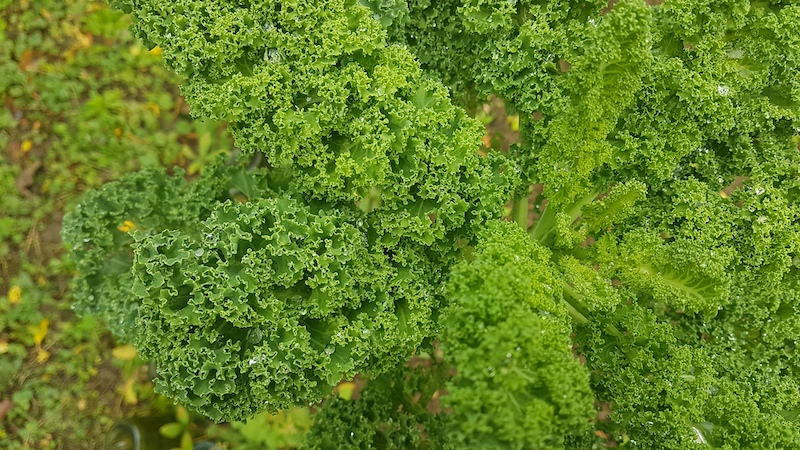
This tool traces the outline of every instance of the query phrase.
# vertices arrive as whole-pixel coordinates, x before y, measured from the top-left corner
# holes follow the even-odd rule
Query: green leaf
[[[176,409],[175,415],[177,422],[185,426],[185,427],[189,425],[191,418],[189,413],[187,409],[179,405]]]
[[[181,437],[181,444],[180,449],[183,450],[192,450],[194,445],[192,436],[191,435],[188,431],[184,431]]]
[[[185,425],[178,422],[173,422],[162,425],[159,429],[161,435],[167,438],[172,439],[178,438],[184,431],[186,427]]]

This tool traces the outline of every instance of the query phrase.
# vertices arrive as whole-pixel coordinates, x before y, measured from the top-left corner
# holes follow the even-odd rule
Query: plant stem
[[[569,285],[565,284],[563,290],[565,295],[563,299],[568,312],[570,315],[577,323],[584,324],[589,322],[585,315],[579,311],[578,307],[585,310],[585,308],[580,301],[580,294],[576,293]],[[609,334],[616,337],[621,337],[624,335],[617,328],[612,325],[605,326],[605,331]],[[573,305],[571,301],[566,298],[569,296],[576,305]]]
[[[526,231],[528,228],[528,217],[529,195],[530,194],[526,193],[522,195],[515,195],[513,200],[512,211],[512,219]]]

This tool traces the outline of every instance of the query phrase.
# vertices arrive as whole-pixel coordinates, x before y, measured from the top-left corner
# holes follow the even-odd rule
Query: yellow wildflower
[[[22,291],[20,286],[14,285],[9,289],[8,294],[8,300],[10,304],[19,304],[21,301],[21,297]]]
[[[137,228],[135,224],[131,221],[129,220],[125,220],[122,225],[121,225],[117,228],[122,232],[128,233],[127,232],[135,230]]]

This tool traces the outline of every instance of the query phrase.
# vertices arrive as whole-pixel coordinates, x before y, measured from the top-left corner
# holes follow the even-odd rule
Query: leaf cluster
[[[196,115],[233,121],[232,132],[241,151],[230,165],[220,163],[192,182],[160,172],[138,172],[87,195],[78,209],[66,217],[63,235],[80,265],[74,286],[78,309],[103,316],[118,336],[131,341],[158,366],[157,389],[216,420],[231,420],[319,400],[343,378],[363,372],[379,375],[403,361],[438,330],[437,320],[444,299],[441,287],[450,267],[484,221],[499,217],[516,175],[501,155],[485,157],[474,152],[481,135],[481,126],[449,101],[446,87],[421,73],[411,54],[402,47],[386,44],[385,33],[363,7],[335,1],[311,4],[199,7],[199,2],[153,2],[137,6],[116,4],[135,13],[133,31],[162,48],[166,64],[188,79],[182,87]],[[203,42],[239,42],[220,59],[221,50]],[[280,58],[271,57],[273,47],[280,48]]]

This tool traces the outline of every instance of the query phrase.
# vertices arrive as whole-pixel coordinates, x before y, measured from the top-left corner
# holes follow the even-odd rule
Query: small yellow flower
[[[49,352],[41,348],[37,350],[37,356],[36,358],[38,363],[43,363],[49,360],[50,356]]]
[[[10,304],[19,304],[21,301],[22,290],[20,286],[14,285],[9,289],[8,294],[8,300]]]
[[[129,220],[125,220],[122,225],[121,224],[118,228],[121,232],[125,232],[126,233],[130,231],[136,230],[136,226],[133,222]]]
[[[31,150],[33,145],[32,141],[28,140],[25,140],[21,145],[21,149],[23,153],[25,153]]]

